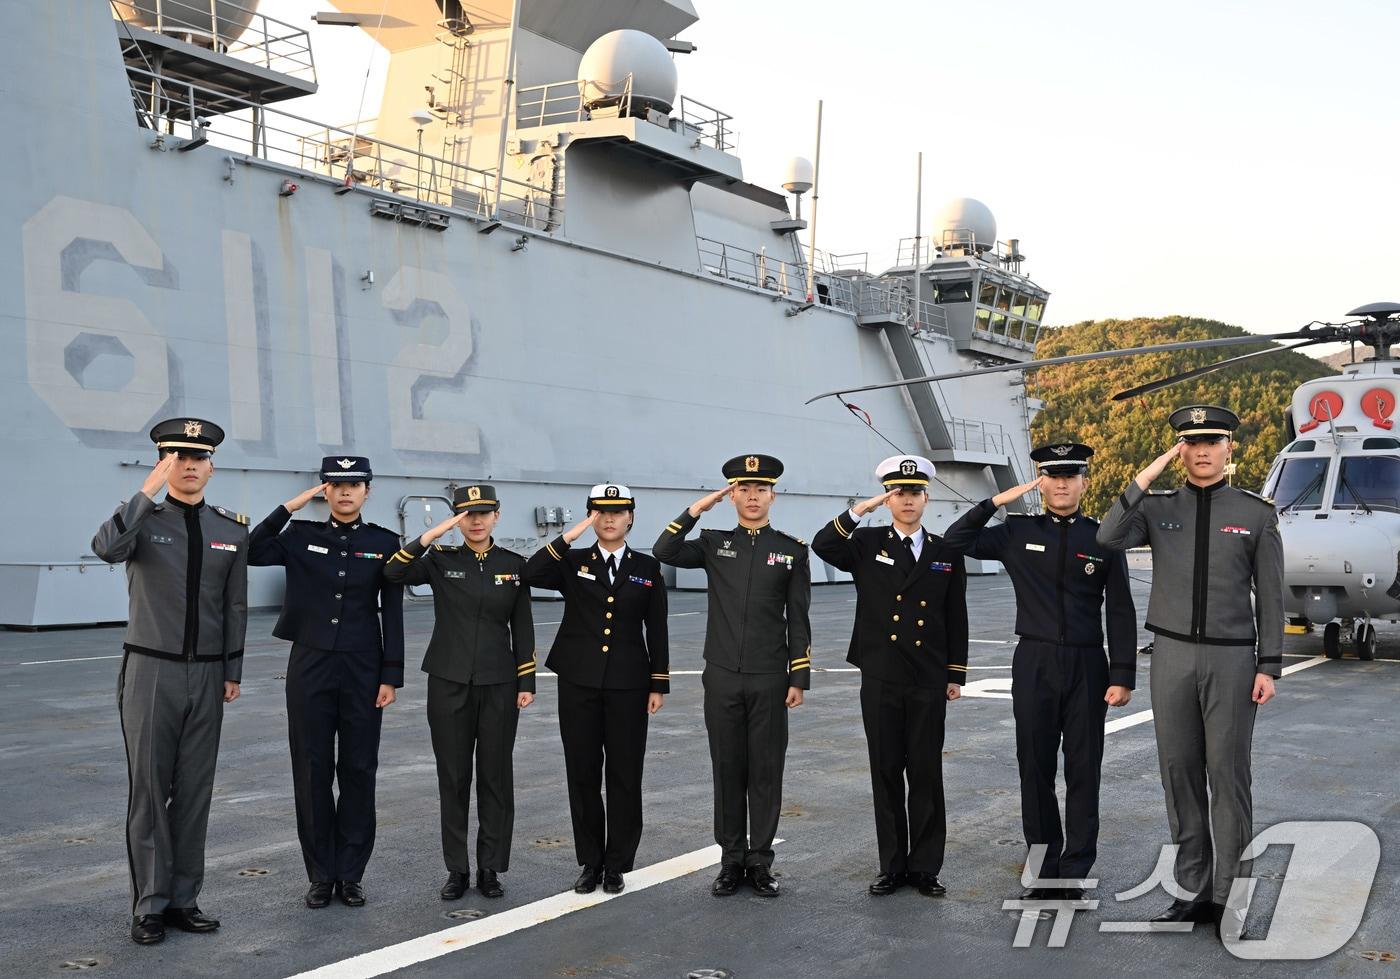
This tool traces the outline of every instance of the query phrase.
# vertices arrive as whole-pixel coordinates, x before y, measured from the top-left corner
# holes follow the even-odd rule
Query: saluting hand
[[[864,516],[872,512],[888,502],[899,490],[895,489],[864,500],[854,505],[851,509],[858,516]]]
[[[732,484],[705,496],[689,507],[688,511],[692,517],[698,517],[709,510],[720,501],[733,493],[734,487]]]
[[[305,491],[282,505],[292,514],[300,510],[309,502],[317,496],[327,492],[330,484],[324,483]]]
[[[427,547],[460,524],[468,514],[466,510],[459,514],[455,514],[426,531],[420,537],[421,546]]]
[[[1139,473],[1135,480],[1140,489],[1146,491],[1155,480],[1177,459],[1181,457],[1185,442],[1175,442],[1171,448],[1162,454]]]
[[[396,700],[396,693],[395,689],[392,685],[382,684],[378,687],[378,692],[375,703],[376,708],[383,708],[393,704]]]
[[[993,506],[1002,507],[1019,499],[1031,491],[1044,489],[1045,477],[1039,476],[1035,479],[1002,492],[992,498]]]
[[[170,453],[159,460],[152,469],[143,484],[141,491],[148,497],[154,500],[155,496],[167,483],[178,456],[174,453]]]
[[[565,542],[571,544],[581,536],[589,529],[594,526],[599,515],[599,511],[594,511],[590,512],[586,519],[582,520],[566,531],[562,535]]]

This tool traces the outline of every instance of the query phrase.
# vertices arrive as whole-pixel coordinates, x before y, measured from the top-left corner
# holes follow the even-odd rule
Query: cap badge
[[[468,488],[467,494],[469,500],[474,501],[481,499],[481,490],[479,486],[472,486]]]
[[[1207,416],[1207,412],[1205,408],[1193,408],[1190,412],[1190,419],[1192,423],[1198,424],[1205,423]]]
[[[184,424],[184,435],[187,437],[199,437],[202,432],[202,423],[194,420],[187,420]]]
[[[916,474],[917,470],[917,463],[913,460],[907,459],[900,463],[900,471],[903,476],[912,476]]]
[[[605,497],[610,498],[619,498],[619,489],[615,486],[608,486],[605,490]]]
[[[1051,451],[1056,455],[1062,457],[1067,456],[1072,451],[1073,447],[1072,445],[1056,445],[1051,447]]]
[[[339,459],[335,462],[344,470],[349,470],[352,465],[354,460],[350,459]]]
[[[750,473],[757,472],[760,466],[760,461],[758,457],[753,455],[746,457],[744,464],[745,471]]]

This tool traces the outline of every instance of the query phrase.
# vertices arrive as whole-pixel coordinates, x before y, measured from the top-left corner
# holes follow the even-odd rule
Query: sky
[[[679,35],[697,44],[697,52],[677,57],[681,92],[733,115],[746,179],[776,189],[789,156],[815,156],[816,104],[824,101],[817,247],[837,253],[869,251],[871,272],[893,263],[897,241],[915,233],[916,154],[923,152],[924,234],[943,201],[964,195],[984,201],[997,217],[999,238],[1020,238],[1027,273],[1052,293],[1045,320],[1053,325],[1110,317],[1203,316],[1262,332],[1291,329],[1315,319],[1336,321],[1364,302],[1400,299],[1400,207],[1394,177],[1400,154],[1396,73],[1383,45],[1400,35],[1400,3],[1182,0],[1171,4],[1027,0],[988,3],[888,0],[836,3],[813,0],[692,0],[702,20]],[[322,92],[293,110],[334,124],[355,118],[368,64],[371,78],[363,116],[374,116],[385,56],[358,30],[316,28],[313,35]],[[313,0],[263,0],[262,12],[301,25],[330,4]]]

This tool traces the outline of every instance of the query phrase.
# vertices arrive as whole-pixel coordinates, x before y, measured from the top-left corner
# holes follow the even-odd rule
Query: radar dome
[[[935,244],[942,247],[975,245],[977,251],[985,251],[994,248],[997,240],[995,219],[989,208],[980,201],[970,198],[957,198],[948,202],[938,211],[934,224],[936,231]]]
[[[208,45],[214,36],[216,19],[219,47],[225,48],[242,34],[254,17],[259,0],[214,0],[211,18],[211,3],[204,0],[187,0],[177,3],[154,0],[116,0],[115,7],[123,20],[154,31],[158,25],[163,33],[169,35],[190,35],[193,40]]]
[[[792,194],[803,194],[812,189],[814,178],[814,171],[813,164],[804,157],[796,156],[789,159],[784,168],[781,186]]]
[[[630,73],[633,114],[642,114],[648,106],[669,113],[676,100],[678,89],[677,69],[665,45],[650,34],[632,29],[621,29],[604,34],[592,43],[584,53],[579,68],[580,94],[586,109],[618,104],[625,94]]]

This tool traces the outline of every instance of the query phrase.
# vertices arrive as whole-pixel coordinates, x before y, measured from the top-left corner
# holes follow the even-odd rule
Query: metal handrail
[[[111,0],[115,16],[132,26],[150,29],[159,34],[183,37],[190,42],[209,47],[217,52],[279,73],[312,81],[316,80],[314,59],[308,31],[258,12],[255,8],[230,0]],[[220,12],[233,8],[238,16],[221,19]],[[247,16],[247,26],[239,29],[236,22]]]
[[[603,89],[596,80],[579,78],[552,82],[520,89],[516,95],[516,123],[518,129],[536,128],[588,121],[593,112],[585,104],[584,93],[592,88]],[[672,109],[671,116],[685,134],[724,152],[733,151],[735,134],[730,125],[732,116],[695,99],[681,95]],[[624,77],[622,92],[608,100],[610,109],[615,105],[618,116],[632,117],[645,99],[633,91],[634,76],[630,73]]]
[[[436,206],[471,211],[482,217],[500,215],[503,219],[548,234],[561,229],[563,210],[556,191],[507,177],[498,180],[494,171],[472,167],[342,127],[332,126],[249,101],[218,90],[133,67],[127,67],[137,113],[146,126],[163,135],[204,137],[212,144],[311,173],[332,177],[348,186],[364,186]]]

